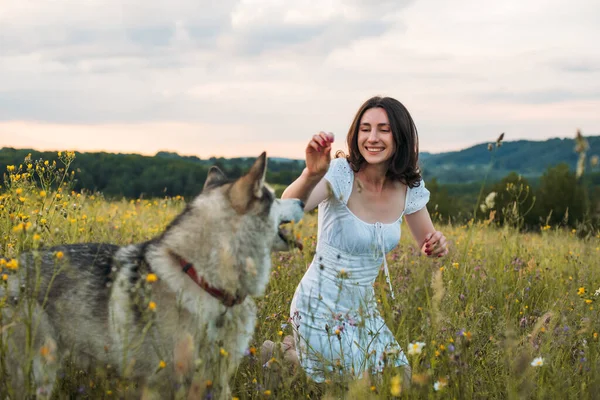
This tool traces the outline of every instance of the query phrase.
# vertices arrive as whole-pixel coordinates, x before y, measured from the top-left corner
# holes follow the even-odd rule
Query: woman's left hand
[[[446,239],[444,235],[440,231],[436,231],[427,235],[425,241],[422,246],[422,251],[431,257],[440,257],[444,256],[448,254],[448,248]]]

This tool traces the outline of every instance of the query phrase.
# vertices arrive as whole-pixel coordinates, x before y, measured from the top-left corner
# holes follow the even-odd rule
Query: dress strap
[[[391,282],[387,261],[386,257],[385,246],[385,241],[383,233],[383,225],[378,221],[375,225],[375,229],[377,241],[378,245],[383,257],[384,271],[386,279],[390,289],[391,299],[395,299],[394,293]]]

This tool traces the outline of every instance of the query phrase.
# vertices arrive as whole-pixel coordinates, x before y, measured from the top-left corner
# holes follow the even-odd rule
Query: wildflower
[[[444,379],[440,379],[434,383],[434,389],[435,391],[439,391],[446,387],[447,385],[447,381]]]
[[[454,262],[453,264],[452,262],[452,266],[455,268],[459,268],[459,264],[458,262]]]
[[[417,355],[422,353],[422,350],[425,345],[425,343],[423,342],[415,342],[409,344],[408,353],[410,355]]]
[[[42,190],[39,192],[39,196],[43,198],[46,197],[47,194],[46,191]]]
[[[157,281],[158,279],[156,275],[157,274],[151,273],[147,275],[146,280],[148,283],[152,283]]]
[[[598,333],[596,332],[594,332],[593,335],[594,340],[597,340],[598,338]]]
[[[38,234],[34,234],[33,237],[33,241],[39,241],[41,238],[42,237]]]
[[[8,279],[8,275],[6,274],[2,274],[2,279],[3,281],[7,281]]]
[[[594,296],[600,296],[600,288],[596,290],[594,294]]]
[[[496,192],[490,192],[486,197],[484,201],[484,203],[488,210],[489,209],[493,209],[495,206],[495,198],[497,194]]]
[[[255,355],[256,353],[256,349],[255,347],[251,347],[249,348],[249,352],[251,355]]]
[[[62,259],[64,257],[64,253],[61,251],[59,251],[55,253],[55,257],[58,259]]]
[[[586,304],[590,304],[594,301],[590,299],[586,299],[585,302]]]
[[[271,391],[269,390],[265,390],[264,393],[264,395],[268,397],[269,396],[271,395]]]
[[[18,268],[19,264],[17,260],[15,259],[10,259],[6,264],[6,268],[13,270],[19,269]]]
[[[156,303],[154,301],[150,301],[148,305],[148,308],[152,311],[154,311],[156,308]]]
[[[376,392],[376,387],[375,386],[371,386],[370,388],[371,392]]]
[[[544,365],[544,361],[542,357],[537,357],[531,362],[531,366],[535,367],[542,366]]]
[[[166,362],[162,360],[160,360],[159,364],[159,368],[162,369],[166,367]]]
[[[586,294],[585,293],[585,289],[584,287],[580,287],[578,290],[577,294],[580,295]]]
[[[212,387],[213,383],[211,380],[207,380],[205,383],[205,386],[208,388]]]
[[[224,357],[227,357],[228,356],[228,352],[223,348],[220,348],[220,355]]]
[[[396,397],[400,396],[401,392],[401,380],[400,375],[395,375],[391,380],[390,391],[391,395]]]

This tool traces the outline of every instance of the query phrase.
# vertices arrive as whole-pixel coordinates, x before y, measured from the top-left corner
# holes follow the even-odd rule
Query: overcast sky
[[[396,97],[409,109],[418,127],[421,151],[439,152],[455,150],[495,139],[503,131],[507,140],[573,137],[579,127],[586,135],[600,135],[600,0],[372,0],[305,0],[283,1],[259,0],[118,0],[0,0],[0,146],[54,150],[110,151],[149,154],[164,150],[202,157],[219,156],[255,156],[265,149],[270,156],[302,158],[307,140],[320,129],[336,133],[336,148],[345,148],[344,139],[356,109],[372,94]]]

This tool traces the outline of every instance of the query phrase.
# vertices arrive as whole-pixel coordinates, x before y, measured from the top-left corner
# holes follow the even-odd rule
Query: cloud
[[[583,0],[573,0],[567,8],[560,0],[508,1],[482,4],[473,0],[393,0],[375,1],[359,0],[297,1],[269,0],[177,1],[131,0],[120,2],[62,0],[53,2],[0,0],[0,41],[2,48],[0,63],[0,122],[22,121],[18,128],[43,132],[39,124],[49,123],[58,136],[57,126],[73,126],[102,137],[99,129],[118,129],[139,136],[151,125],[154,132],[181,124],[200,127],[200,136],[228,130],[232,124],[249,129],[237,141],[255,140],[264,143],[301,143],[318,130],[334,131],[341,139],[360,103],[375,94],[390,95],[402,101],[412,113],[421,134],[422,149],[456,148],[457,144],[481,142],[502,131],[522,137],[569,136],[576,125],[587,131],[597,131],[600,119],[594,108],[600,104],[600,61],[594,56],[600,29],[595,18],[600,12],[600,3]],[[172,129],[164,133],[184,149],[189,148],[188,140]],[[299,146],[296,156],[303,157],[303,146]],[[12,140],[0,131],[0,139]]]

